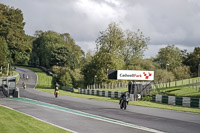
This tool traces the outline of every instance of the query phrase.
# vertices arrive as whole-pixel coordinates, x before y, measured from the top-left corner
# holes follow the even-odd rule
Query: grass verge
[[[198,108],[191,108],[179,106],[176,106],[165,104],[156,103],[148,101],[130,101],[129,104],[132,105],[142,106],[156,108],[172,110],[188,112],[199,113],[200,115],[200,109]],[[53,96],[54,90],[55,89],[51,88],[51,81],[52,79],[45,73],[40,70],[40,68],[38,71],[38,68],[34,69],[30,68],[38,74],[38,84],[36,88],[37,89],[41,91],[52,93]],[[104,101],[106,101],[118,103],[119,101],[119,99],[106,97],[102,97],[98,96],[90,95],[81,94],[77,93],[77,89],[74,93],[61,90],[60,91],[59,95],[64,95],[69,96],[81,98],[92,99]],[[49,78],[48,82],[50,83],[40,82],[44,79],[46,79]],[[117,89],[113,89],[111,90],[115,90]],[[28,67],[27,69],[29,69]],[[49,87],[46,87],[47,86]]]
[[[2,106],[0,106],[0,128],[2,133],[58,133],[56,132],[63,133],[71,133],[64,130],[51,125],[40,121],[35,119],[34,118],[24,114],[18,112],[4,107]]]
[[[196,77],[198,78],[194,78],[182,80],[170,82],[169,83],[157,84],[157,86],[160,91],[161,92],[167,95],[179,96],[184,97],[191,97],[200,98],[200,94],[199,90],[200,84],[200,78]],[[152,87],[155,88],[155,87],[156,86]],[[157,91],[156,89],[155,91]]]
[[[38,78],[38,82],[36,88],[39,89],[51,89],[52,87],[52,76],[47,75],[47,74],[40,69],[38,68],[29,67],[19,66],[22,68],[28,69],[33,71],[37,73]]]

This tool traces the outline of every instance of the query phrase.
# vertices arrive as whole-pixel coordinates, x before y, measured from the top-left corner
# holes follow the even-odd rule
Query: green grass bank
[[[29,116],[13,110],[6,108],[2,106],[0,106],[0,132],[3,133],[59,133],[71,133],[67,131],[56,127],[51,125],[44,122],[42,122]]]

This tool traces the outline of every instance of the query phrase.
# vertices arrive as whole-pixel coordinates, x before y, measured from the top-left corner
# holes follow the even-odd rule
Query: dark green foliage
[[[175,78],[173,73],[165,70],[166,69],[156,69],[155,72],[154,80],[157,82],[161,82],[164,83],[162,82],[174,81]]]
[[[31,59],[32,64],[37,65],[44,66],[48,68],[49,68],[55,65],[60,66],[66,66],[72,68],[70,69],[74,69],[80,66],[81,58],[83,55],[84,54],[80,47],[77,45],[75,43],[68,33],[64,33],[66,34],[61,34],[51,31],[44,32],[40,31],[37,31],[36,34],[37,38],[36,39],[33,43],[33,47],[32,60]]]
[[[29,39],[27,35],[25,34],[24,29],[25,22],[23,22],[23,15],[21,11],[22,10],[11,8],[2,4],[0,4],[0,37],[4,38],[4,39],[6,42],[9,52],[10,56],[6,58],[8,58],[9,63],[18,64],[27,64],[29,60],[31,51],[31,44]]]
[[[141,101],[152,101],[153,97],[152,99],[153,96],[151,95],[149,96],[142,97]]]
[[[41,31],[36,31],[36,38],[33,43],[33,50],[31,58],[31,63],[34,65],[38,65],[46,67],[53,70],[52,71],[58,76],[54,76],[54,82],[58,82],[61,86],[76,87],[81,87],[80,83],[83,84],[80,78],[82,78],[80,71],[76,71],[81,67],[81,61],[83,57],[84,53],[79,46],[75,44],[74,40],[69,36],[71,35],[67,33],[63,34],[60,34],[53,31],[49,31],[45,32]],[[79,74],[76,73],[78,72]]]
[[[74,87],[76,88],[83,87],[83,77],[80,72],[80,69],[75,69],[73,70],[67,67],[59,66],[54,66],[53,65],[52,70],[54,73],[53,83],[55,84],[56,82],[61,86]]]
[[[93,57],[92,58],[90,57],[89,61],[86,62],[84,68],[83,66],[82,72],[84,76],[85,85],[90,84],[94,84],[94,80],[95,74],[97,77],[97,83],[107,82],[107,71],[113,69],[113,70],[126,69],[130,66],[131,60],[134,60],[134,58],[142,58],[144,52],[147,47],[147,43],[149,40],[149,38],[145,38],[143,34],[139,30],[136,32],[127,31],[125,32],[115,23],[111,23],[105,31],[100,32],[100,36],[98,38],[96,42],[97,51]]]
[[[183,57],[184,56],[181,50],[173,45],[170,45],[164,48],[161,48],[158,53],[157,58],[154,60],[160,64],[161,68],[166,69],[166,67],[167,65],[167,69],[171,71],[172,70],[176,68],[177,67],[182,65]],[[168,64],[169,64],[168,67],[167,64]]]
[[[9,52],[8,49],[7,44],[4,38],[0,37],[0,66],[4,66],[3,67],[7,65],[9,56]]]
[[[73,63],[72,58],[73,58],[71,53],[69,52],[68,48],[64,47],[61,47],[53,49],[50,60],[50,64],[48,65],[52,66],[56,65],[61,66],[70,66],[68,67],[73,68],[72,61]]]
[[[72,80],[70,75],[69,72],[65,72],[64,75],[63,73],[59,79],[59,82],[61,86],[63,86],[72,87],[73,85],[72,84]]]
[[[31,62],[36,65],[44,66],[45,67],[50,68],[50,63],[52,55],[54,49],[64,46],[64,41],[61,36],[57,33],[52,31],[48,31],[46,32],[40,32],[40,33],[36,39],[33,43],[33,49],[32,58],[33,60]]]
[[[198,75],[198,67],[200,63],[200,47],[195,47],[194,51],[188,54],[187,54],[186,58],[184,62],[184,64],[190,67],[190,71],[191,71],[193,77],[197,77]]]
[[[183,79],[187,79],[190,78],[190,70],[188,66],[179,66],[177,67],[173,70],[172,71],[175,77],[175,79],[179,80]]]

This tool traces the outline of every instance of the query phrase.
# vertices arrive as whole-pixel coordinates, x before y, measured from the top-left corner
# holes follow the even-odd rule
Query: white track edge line
[[[165,133],[165,132],[154,129],[153,129],[146,127],[137,125],[130,123],[125,122],[113,119],[112,119],[105,117],[92,114],[89,115],[91,115],[100,117],[105,118],[116,121],[114,122],[98,118],[93,117],[80,114],[73,112],[71,112],[59,109],[53,107],[49,107],[44,105],[36,104],[36,105],[48,108],[57,110],[70,113],[73,114],[85,117],[94,119],[107,122],[115,124],[124,126],[133,128],[145,131],[157,133]],[[48,103],[46,104],[57,106],[62,108],[66,108],[66,109],[68,108],[57,105]],[[31,100],[43,103],[47,103],[45,102],[44,102],[36,100],[30,99]],[[79,112],[81,113],[90,114],[85,112],[84,112],[76,110],[74,110]],[[30,98],[26,98],[24,99],[28,99]],[[26,101],[22,101],[20,102],[24,102]],[[34,104],[36,103],[31,103]]]

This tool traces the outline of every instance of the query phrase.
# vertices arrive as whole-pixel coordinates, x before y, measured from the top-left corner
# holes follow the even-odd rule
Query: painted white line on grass
[[[77,132],[67,128],[62,127],[58,125],[45,121],[34,116],[27,114],[23,112],[21,112],[19,111],[4,105],[0,105],[1,106],[15,111],[22,114],[32,117],[37,120],[41,121],[45,123],[47,123],[53,126],[60,128],[64,130],[69,131],[73,133],[79,133]]]

